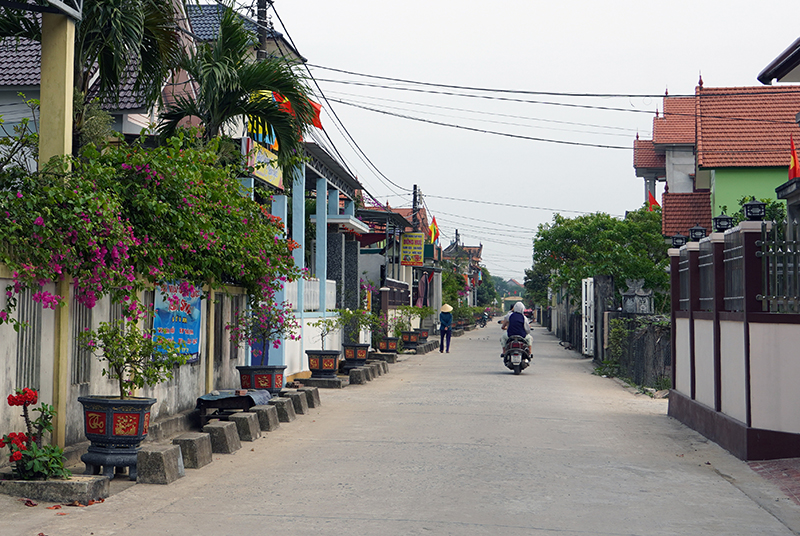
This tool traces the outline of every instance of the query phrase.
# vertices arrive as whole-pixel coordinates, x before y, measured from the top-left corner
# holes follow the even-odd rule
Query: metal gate
[[[582,337],[583,341],[582,348],[582,354],[590,357],[594,357],[594,344],[595,338],[594,331],[595,327],[594,323],[595,319],[594,310],[594,278],[582,279]]]

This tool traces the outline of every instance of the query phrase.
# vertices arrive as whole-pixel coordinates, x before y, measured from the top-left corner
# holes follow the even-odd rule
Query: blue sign
[[[200,340],[202,313],[201,307],[202,293],[201,289],[185,282],[160,283],[155,291],[153,328],[156,335],[173,341],[176,346],[181,346],[181,353],[191,356],[186,362],[197,362],[200,354]]]

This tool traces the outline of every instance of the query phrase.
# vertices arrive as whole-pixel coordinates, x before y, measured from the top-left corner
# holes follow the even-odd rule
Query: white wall
[[[676,346],[675,350],[676,362],[673,366],[675,367],[675,389],[690,398],[691,394],[691,382],[689,334],[689,319],[678,318],[674,327],[676,332],[675,336]]]
[[[670,193],[690,193],[694,191],[694,182],[691,176],[695,173],[695,159],[692,147],[684,148],[674,147],[666,150],[666,157],[665,162],[667,177],[667,182]]]
[[[742,422],[746,422],[745,370],[744,347],[744,331],[742,322],[728,321],[720,321],[721,374],[721,398],[722,412],[727,415]]]
[[[712,408],[715,406],[715,395],[713,331],[713,321],[709,320],[694,320],[695,330],[695,375],[696,400],[701,403]]]
[[[797,352],[800,347],[800,325],[784,324],[758,324],[750,323],[751,414],[753,427],[792,433],[800,433],[800,388],[797,384],[800,380],[800,359]]]

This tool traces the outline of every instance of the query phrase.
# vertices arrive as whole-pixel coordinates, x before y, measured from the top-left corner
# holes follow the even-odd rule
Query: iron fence
[[[738,232],[729,232],[725,234],[724,255],[723,263],[724,267],[725,294],[723,299],[726,311],[743,311],[745,302],[744,297],[744,268],[745,264],[744,253],[744,243],[742,233]]]
[[[710,241],[701,241],[699,248],[698,264],[699,270],[699,301],[700,310],[709,311],[713,310],[714,302],[714,282],[715,278],[714,269],[714,244]]]
[[[690,303],[690,276],[689,269],[690,265],[689,260],[689,254],[688,249],[682,248],[680,253],[679,262],[679,279],[680,283],[679,310],[688,311]]]
[[[791,223],[784,222],[783,228],[779,225],[774,225],[770,228],[766,223],[762,224],[761,239],[756,243],[761,249],[757,253],[762,262],[762,293],[756,298],[761,301],[763,310],[778,313],[800,313],[800,249],[798,245],[800,238],[800,227],[796,221]]]

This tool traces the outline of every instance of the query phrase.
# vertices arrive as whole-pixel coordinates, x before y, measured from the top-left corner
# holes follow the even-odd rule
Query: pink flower
[[[23,195],[19,190],[16,195],[18,199],[23,197]]]
[[[43,226],[44,225],[44,221],[42,217],[40,215],[34,222],[35,225]],[[21,198],[21,195],[20,196]]]

